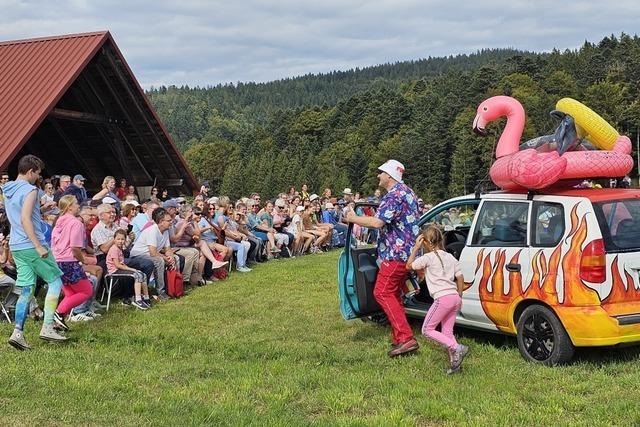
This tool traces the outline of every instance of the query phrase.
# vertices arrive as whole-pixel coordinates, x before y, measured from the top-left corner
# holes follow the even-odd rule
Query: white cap
[[[127,200],[122,203],[123,207],[125,205],[132,205],[136,207],[140,206],[140,204],[135,200]]]
[[[334,207],[334,205],[332,203],[328,202],[327,202],[325,206],[325,209],[333,209]]]
[[[107,196],[102,199],[102,203],[109,204],[113,204],[117,203],[117,201],[111,197]]]
[[[404,166],[396,160],[391,159],[386,162],[377,168],[377,169],[386,173],[397,182],[403,183],[402,176],[405,170]]]
[[[217,204],[219,202],[219,198],[217,197],[212,197],[207,200],[207,202],[210,204]]]
[[[309,201],[314,201],[320,197],[316,194],[313,194],[309,197]]]
[[[305,207],[301,205],[299,205],[298,207],[297,205],[296,212],[301,212],[305,210]]]
[[[274,203],[276,207],[285,207],[285,201],[282,199],[276,199]]]

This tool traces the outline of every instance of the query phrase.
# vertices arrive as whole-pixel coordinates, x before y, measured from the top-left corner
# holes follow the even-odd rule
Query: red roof
[[[102,45],[110,37],[108,31],[101,32],[3,42],[0,45],[0,166],[5,167],[35,131]]]
[[[112,47],[120,64],[129,75],[133,91],[140,96],[153,122],[149,126],[158,125],[164,142],[168,143],[168,150],[163,146],[162,150],[180,170],[179,177],[186,181],[185,185],[197,192],[199,187],[193,174],[132,72],[108,31],[12,41],[0,42],[0,168],[6,168],[12,160],[40,127],[43,122],[98,53],[108,47]]]

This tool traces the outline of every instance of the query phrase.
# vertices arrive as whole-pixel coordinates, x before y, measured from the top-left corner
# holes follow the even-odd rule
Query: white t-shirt
[[[285,227],[285,230],[295,236],[297,236],[299,231],[298,230],[298,224],[300,224],[302,220],[300,214],[296,213],[291,220],[289,226]]]
[[[417,258],[412,264],[412,269],[416,270],[425,269],[425,276],[427,285],[431,296],[435,299],[447,295],[457,294],[457,285],[455,281],[456,277],[462,277],[459,261],[451,254],[442,250],[438,250],[437,253],[431,252]]]
[[[169,247],[168,233],[166,231],[167,236],[166,240],[161,232],[160,232],[157,224],[153,224],[141,232],[140,235],[135,242],[133,248],[131,249],[130,256],[133,257],[143,255],[150,256],[149,246],[154,246],[158,251]]]

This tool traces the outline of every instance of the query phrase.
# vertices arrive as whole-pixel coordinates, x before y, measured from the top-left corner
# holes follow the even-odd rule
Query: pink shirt
[[[435,299],[447,295],[457,294],[457,286],[455,282],[455,277],[462,277],[459,262],[454,256],[442,250],[438,250],[436,256],[435,252],[430,252],[416,259],[411,265],[412,269],[416,270],[425,269],[425,276],[427,285],[431,296]]]
[[[61,216],[57,221],[52,233],[51,241],[52,243],[52,250],[55,260],[61,262],[70,262],[77,261],[73,254],[73,248],[85,248],[85,225],[76,217],[69,213]]]
[[[120,262],[120,263],[124,263],[124,257],[123,252],[120,248],[113,244],[107,253],[106,262],[108,272],[111,274],[115,273],[118,269],[113,261],[116,260]]]

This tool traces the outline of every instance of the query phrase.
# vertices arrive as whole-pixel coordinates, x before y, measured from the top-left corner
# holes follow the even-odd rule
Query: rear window
[[[624,252],[640,250],[640,199],[629,199],[627,200],[619,200],[594,203],[595,212],[599,222],[605,244],[605,248],[607,252]]]

